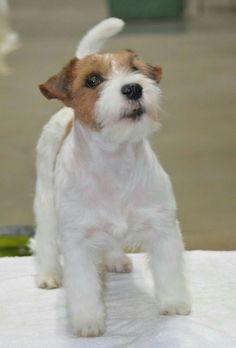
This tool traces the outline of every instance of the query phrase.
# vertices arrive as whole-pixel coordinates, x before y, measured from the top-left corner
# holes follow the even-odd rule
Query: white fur
[[[101,22],[91,29],[84,37],[79,44],[79,45],[76,51],[76,57],[80,59],[90,54],[97,53],[102,47],[107,39],[115,35],[122,30],[122,29],[124,25],[124,21],[120,19],[111,17]]]
[[[36,263],[38,268],[36,281],[39,287],[52,288],[59,286],[61,283],[61,268],[58,260],[59,254],[57,236],[57,223],[56,214],[54,206],[54,164],[67,123],[73,118],[73,109],[65,107],[55,114],[44,127],[37,146],[37,160],[36,167],[37,171],[36,192],[34,204],[36,223],[36,233],[34,249],[36,256]]]
[[[82,336],[90,336],[102,334],[105,328],[105,311],[103,302],[101,281],[98,270],[100,265],[104,260],[107,270],[120,272],[132,270],[132,265],[121,249],[125,245],[135,246],[142,244],[148,252],[156,288],[156,301],[161,314],[188,314],[190,310],[190,301],[184,278],[184,269],[182,256],[183,246],[180,230],[176,218],[176,205],[170,181],[153,152],[145,137],[156,129],[160,91],[158,86],[150,79],[142,74],[125,71],[122,67],[113,67],[112,73],[104,85],[95,107],[97,121],[102,127],[100,131],[94,131],[82,126],[76,119],[71,130],[61,147],[61,142],[66,124],[74,117],[71,109],[64,108],[52,118],[43,130],[37,149],[37,180],[35,202],[35,212],[37,225],[36,242],[36,258],[38,267],[37,286],[52,288],[61,284],[61,269],[58,248],[58,237],[64,263],[64,279],[69,313],[74,332]],[[135,82],[141,84],[143,88],[142,104],[146,111],[139,120],[122,119],[122,115],[131,111],[134,105],[119,93],[122,85]]]

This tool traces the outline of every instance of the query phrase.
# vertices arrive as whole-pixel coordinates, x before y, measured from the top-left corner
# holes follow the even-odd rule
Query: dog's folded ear
[[[136,58],[136,57],[133,58],[135,58],[133,62],[134,66],[138,70],[142,72],[149,77],[155,81],[159,84],[161,80],[162,76],[162,69],[160,65],[155,66],[148,64],[144,63],[143,61]]]
[[[152,66],[152,71],[153,79],[159,84],[161,80],[162,76],[162,70],[161,66]]]
[[[75,74],[74,73],[76,68],[76,64],[78,60],[77,58],[73,58],[62,70],[62,71],[48,79],[45,83],[39,85],[39,88],[43,95],[48,99],[57,99],[62,100],[64,104],[69,106],[70,105],[71,95],[71,86],[74,79]]]

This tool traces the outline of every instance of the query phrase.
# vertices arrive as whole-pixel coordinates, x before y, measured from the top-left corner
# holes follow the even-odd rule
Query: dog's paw
[[[122,257],[123,258],[112,259],[114,260],[110,259],[106,264],[106,267],[107,271],[111,272],[124,273],[128,273],[132,272],[133,268],[133,265],[131,260],[128,256],[124,254]]]
[[[176,300],[178,299],[168,298],[170,299],[163,299],[160,301],[158,301],[158,305],[159,313],[163,315],[186,315],[190,314],[191,310],[191,302],[189,298]]]
[[[105,326],[104,322],[98,322],[95,320],[94,320],[89,321],[89,322],[81,324],[75,331],[76,336],[85,337],[95,337],[103,335],[105,330]]]
[[[51,274],[46,275],[37,275],[36,278],[36,283],[37,287],[44,289],[53,289],[58,288],[62,286],[62,282],[61,275],[55,274]]]
[[[85,317],[80,316],[80,317],[73,321],[74,332],[76,336],[85,337],[95,337],[103,335],[105,331],[105,321],[104,312],[99,312],[94,312],[94,315],[90,317],[87,316]]]

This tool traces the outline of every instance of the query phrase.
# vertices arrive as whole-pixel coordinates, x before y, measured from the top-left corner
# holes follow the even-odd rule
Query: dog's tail
[[[100,51],[100,50],[108,38],[109,38],[115,35],[123,29],[124,25],[125,24],[123,20],[117,18],[111,17],[99,23],[89,31],[87,33],[82,39],[76,51],[76,57],[80,59],[90,54],[92,54]]]

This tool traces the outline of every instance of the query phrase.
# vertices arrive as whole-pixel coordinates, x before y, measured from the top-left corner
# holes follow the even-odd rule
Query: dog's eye
[[[139,70],[136,66],[132,66],[132,71],[134,71],[134,72]]]
[[[85,82],[85,86],[89,88],[94,88],[100,84],[103,80],[101,76],[97,74],[92,74],[88,76]]]

